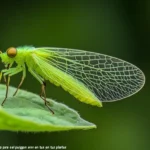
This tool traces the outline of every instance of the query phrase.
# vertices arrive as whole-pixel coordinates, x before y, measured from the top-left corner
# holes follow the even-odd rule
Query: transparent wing
[[[70,75],[76,79],[82,82],[89,90],[95,94],[97,98],[101,101],[107,102],[111,101],[120,100],[124,98],[128,97],[134,94],[140,90],[143,86],[145,82],[145,77],[142,71],[134,65],[120,59],[113,57],[97,53],[79,50],[74,49],[60,48],[48,48],[44,47],[46,48],[36,48],[37,50],[45,52],[50,54],[51,55],[47,58],[49,63],[53,66]]]

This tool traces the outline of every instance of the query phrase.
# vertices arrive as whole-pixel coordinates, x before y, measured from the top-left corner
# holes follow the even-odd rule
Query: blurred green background
[[[150,150],[150,99],[148,88],[150,88],[149,79],[150,72],[149,68],[150,62],[149,56],[150,46],[150,2],[147,0],[142,1],[138,0],[133,1],[127,0],[122,0],[72,1],[30,0],[32,1],[18,0],[9,1],[7,0],[1,2],[0,7],[0,49],[4,51],[11,46],[32,45],[36,47],[48,46],[51,47],[63,47],[80,49],[102,53],[120,58],[130,62],[136,65],[143,70],[147,78],[145,87],[140,92],[133,96],[117,102],[109,103],[104,103],[104,107],[102,108],[93,107],[80,102],[63,90],[49,83],[47,85],[47,96],[65,104],[78,111],[83,118],[96,124],[98,128],[96,129],[85,131],[74,131],[51,133],[20,133],[4,131],[0,131],[0,145],[44,145],[55,146],[60,145],[67,146],[68,150],[131,150]],[[22,87],[24,89],[39,94],[40,90],[40,85],[37,80],[33,78],[29,73]],[[14,76],[11,80],[11,85],[17,86],[20,80],[21,74]]]

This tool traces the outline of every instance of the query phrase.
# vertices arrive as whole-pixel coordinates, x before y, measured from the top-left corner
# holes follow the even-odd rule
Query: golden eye
[[[11,47],[6,50],[8,51],[6,51],[8,56],[12,58],[16,56],[17,54],[17,49],[13,47]]]

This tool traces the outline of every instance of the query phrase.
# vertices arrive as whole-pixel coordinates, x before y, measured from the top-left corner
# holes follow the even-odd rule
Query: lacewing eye
[[[9,47],[11,48],[8,48],[6,52],[7,52],[7,54],[10,58],[14,58],[17,54],[17,49],[13,47]]]

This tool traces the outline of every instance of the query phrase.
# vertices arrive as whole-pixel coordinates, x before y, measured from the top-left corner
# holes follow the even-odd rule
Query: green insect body
[[[134,94],[140,90],[143,86],[145,82],[145,77],[143,73],[140,69],[133,65],[125,61],[109,56],[97,53],[79,50],[73,49],[44,47],[46,48],[36,48],[29,46],[23,46],[25,47],[12,48],[14,47],[9,48],[5,53],[1,53],[0,56],[2,60],[6,67],[6,69],[2,70],[1,77],[3,73],[4,77],[8,74],[7,84],[6,82],[7,88],[10,80],[10,76],[14,75],[22,71],[23,73],[22,79],[14,95],[16,94],[26,76],[26,65],[28,70],[42,85],[41,98],[45,101],[45,105],[47,105],[46,101],[45,88],[45,81],[49,81],[57,86],[60,86],[82,102],[93,105],[101,107],[103,102],[119,100],[130,96]],[[14,69],[12,66],[15,61],[17,65]],[[8,89],[6,95],[5,101],[7,97]]]
[[[33,68],[35,69],[31,71],[34,71],[39,75],[43,77],[44,79],[49,80],[49,81],[57,86],[60,86],[74,96],[81,101],[86,103],[88,104],[95,105],[100,107],[101,106],[101,102],[97,99],[93,93],[86,88],[86,86],[79,81],[74,79],[71,75],[67,74],[60,70],[55,67],[54,67],[47,61],[44,59],[51,59],[51,55],[47,55],[50,53],[47,53],[40,51],[35,52],[33,55],[35,55],[34,58],[28,58],[26,62],[27,65],[29,69],[29,73],[32,67]],[[44,66],[46,67],[41,67]],[[32,72],[31,73],[33,76]]]

